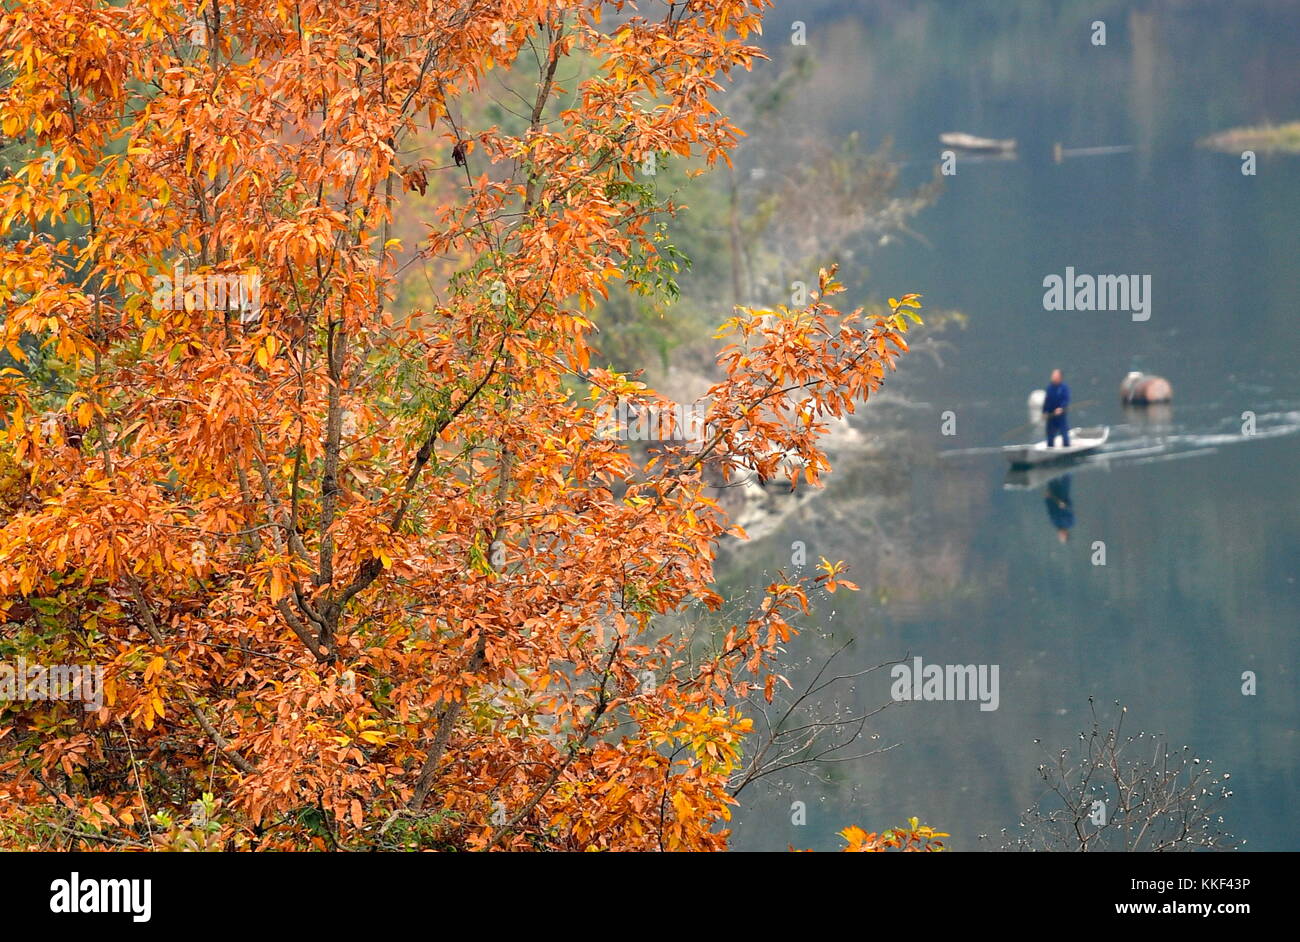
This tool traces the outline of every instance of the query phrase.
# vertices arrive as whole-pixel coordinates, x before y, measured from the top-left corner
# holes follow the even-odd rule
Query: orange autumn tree
[[[617,404],[661,402],[635,379],[593,367],[591,307],[637,265],[653,270],[657,248],[646,222],[660,212],[634,183],[646,155],[725,161],[738,132],[710,101],[732,69],[750,67],[764,0],[634,5],[593,0],[372,0],[343,4],[303,0],[13,0],[0,19],[0,131],[32,154],[0,183],[0,344],[16,362],[0,376],[4,486],[0,501],[0,659],[103,667],[101,703],[31,700],[0,704],[0,839],[6,847],[722,849],[732,800],[727,788],[750,728],[741,700],[778,683],[777,651],[808,604],[806,584],[771,584],[760,605],[701,646],[659,617],[723,603],[711,587],[714,549],[729,529],[703,478],[734,459],[771,471],[793,453],[811,484],[828,468],[818,437],[877,388],[899,352],[915,295],[877,316],[836,311],[834,270],[823,271],[806,307],[740,311],[726,323],[704,440],[641,466],[605,421]],[[535,74],[523,133],[460,126],[458,105],[494,68]],[[459,182],[414,247],[390,238],[395,204],[439,174]],[[428,310],[398,311],[390,303],[403,266],[423,258],[456,269]],[[409,142],[435,136],[446,143],[438,160],[407,153]],[[565,59],[581,54],[596,70],[566,88]],[[833,589],[842,567],[828,562],[817,580]]]

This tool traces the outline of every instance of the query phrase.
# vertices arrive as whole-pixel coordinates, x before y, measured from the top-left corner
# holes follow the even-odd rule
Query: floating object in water
[[[961,132],[948,132],[939,135],[940,143],[947,147],[968,152],[987,153],[1003,153],[1016,150],[1017,145],[1016,140],[1012,139],[1003,140],[983,138]]]
[[[1050,446],[1044,441],[1026,445],[1011,445],[1003,447],[1003,452],[1013,468],[1024,468],[1075,459],[1099,448],[1108,440],[1110,430],[1108,426],[1073,428],[1070,433],[1071,444],[1067,446],[1062,445]]]
[[[1143,405],[1159,403],[1169,403],[1172,399],[1172,386],[1162,377],[1135,372],[1129,372],[1121,384],[1120,391],[1121,402],[1127,405]]]

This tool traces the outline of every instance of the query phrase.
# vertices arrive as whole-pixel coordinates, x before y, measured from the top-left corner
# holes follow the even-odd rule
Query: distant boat
[[[1016,140],[1012,139],[1003,140],[983,138],[961,132],[948,132],[939,135],[939,140],[944,146],[964,151],[982,153],[1004,153],[1015,150],[1017,146]]]
[[[1067,446],[1059,445],[1049,447],[1045,441],[1040,441],[1033,444],[1004,446],[1003,452],[1013,468],[1025,468],[1053,463],[1069,461],[1087,454],[1101,447],[1108,439],[1110,430],[1108,426],[1070,429],[1071,444]]]

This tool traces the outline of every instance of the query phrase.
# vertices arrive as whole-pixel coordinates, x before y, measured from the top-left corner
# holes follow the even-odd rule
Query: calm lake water
[[[909,180],[920,184],[934,171],[940,131],[1020,140],[1017,160],[959,162],[937,202],[913,223],[926,241],[895,242],[846,272],[849,284],[869,296],[921,291],[929,308],[959,310],[970,318],[939,367],[920,358],[903,363],[917,407],[898,414],[919,443],[899,467],[847,469],[765,536],[721,560],[722,585],[737,593],[789,562],[793,542],[803,542],[812,563],[821,555],[850,561],[862,590],[819,600],[816,627],[790,645],[795,686],[841,641],[855,639],[836,665],[844,674],[907,655],[932,663],[1000,665],[999,709],[954,702],[896,704],[869,722],[866,748],[897,747],[866,760],[784,775],[745,791],[735,824],[736,849],[837,848],[836,830],[854,822],[875,831],[915,815],[952,833],[955,849],[979,849],[1041,795],[1042,748],[1069,747],[1090,724],[1088,698],[1127,705],[1126,729],[1164,733],[1230,773],[1234,794],[1223,809],[1227,827],[1257,850],[1300,848],[1296,668],[1300,660],[1300,433],[1300,285],[1296,260],[1300,157],[1260,157],[1257,176],[1242,176],[1239,158],[1194,148],[1197,138],[1233,125],[1300,118],[1299,18],[1294,4],[888,4],[808,3],[795,12],[778,3],[764,32],[774,60],[788,54],[789,20],[801,18],[823,67],[799,99],[800,122],[836,137],[857,129],[869,142],[891,137]],[[992,450],[1025,416],[1025,398],[1058,365],[1079,401],[1071,423],[1113,426],[1106,452],[1051,485],[1008,486],[1005,461]],[[1079,272],[1150,275],[1151,320],[1135,323],[1126,312],[1045,312],[1042,280],[1070,265]],[[1176,391],[1170,415],[1125,414],[1118,403],[1117,385],[1129,369],[1166,375]],[[860,678],[839,706],[871,710],[891,698],[887,671]],[[1069,148],[1130,145],[1131,152],[1052,161],[1055,141]],[[1065,497],[1074,518],[1065,543],[1048,505]],[[1089,22],[1108,22],[1107,47],[1089,46]],[[792,825],[791,802],[807,803],[807,825]],[[1256,672],[1258,695],[1241,694],[1244,671]],[[885,511],[861,496],[884,488],[890,504]],[[957,435],[940,434],[945,410],[955,413]],[[1092,565],[1095,541],[1105,542],[1106,565]],[[1254,413],[1256,435],[1243,435],[1244,412]]]

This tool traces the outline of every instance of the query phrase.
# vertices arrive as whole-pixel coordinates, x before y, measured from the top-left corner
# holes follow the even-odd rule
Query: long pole
[[[1004,433],[1002,437],[1005,438],[1039,424],[1043,419],[1036,419],[1015,427]],[[1071,408],[1075,407],[1080,408],[1084,406],[1095,404],[1097,400],[1087,400],[1077,403],[1072,403]]]

